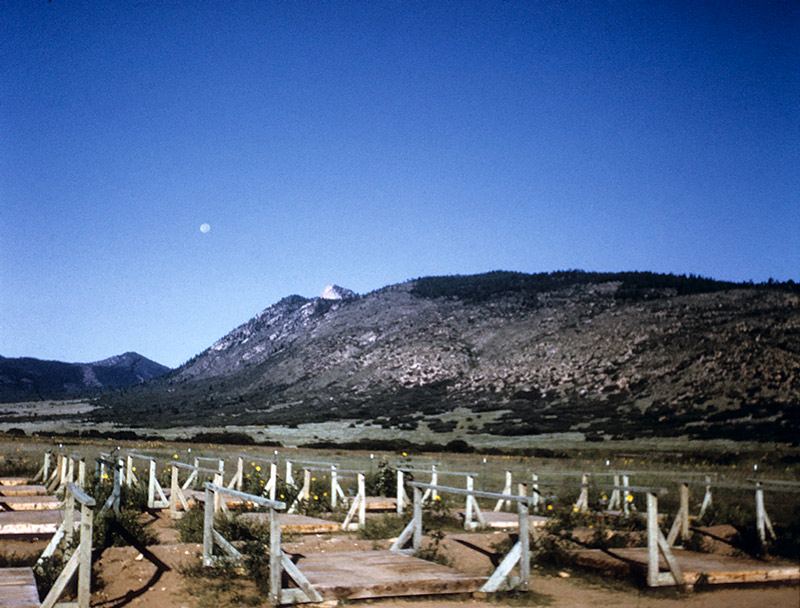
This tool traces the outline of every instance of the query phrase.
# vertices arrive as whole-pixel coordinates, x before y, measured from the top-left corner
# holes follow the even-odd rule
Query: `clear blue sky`
[[[414,277],[505,269],[532,272],[572,268],[692,273],[728,280],[800,279],[800,4],[795,1],[708,1],[348,2],[0,0],[0,355],[89,362],[132,349],[171,367],[182,363],[264,308],[292,293],[313,297],[332,282],[362,293]]]

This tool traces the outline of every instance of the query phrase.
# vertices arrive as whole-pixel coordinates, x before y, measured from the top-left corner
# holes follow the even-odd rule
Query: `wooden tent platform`
[[[39,608],[40,605],[38,593],[32,568],[9,568],[7,569],[0,569],[0,608]]]
[[[396,511],[397,507],[397,498],[379,497],[371,497],[367,496],[365,500],[365,510],[369,512],[380,511]]]
[[[0,480],[0,486],[12,486],[23,485],[27,484],[28,480],[27,478],[13,477],[2,477]]]
[[[60,500],[53,496],[24,496],[0,496],[0,510],[17,511],[46,510],[58,510],[62,505]]]
[[[282,533],[295,534],[316,534],[340,532],[342,528],[340,523],[318,518],[311,517],[298,514],[284,514],[280,516]],[[242,513],[238,518],[248,521],[269,524],[268,513]]]
[[[349,551],[301,555],[297,563],[299,569],[326,600],[341,599],[359,599],[419,595],[469,593],[478,591],[488,578],[465,574],[454,569],[396,552],[385,550],[381,551]]]
[[[757,583],[800,580],[800,565],[785,563],[771,563],[748,559],[726,556],[692,552],[674,548],[672,551],[684,576],[684,583],[694,585],[700,580],[708,584]],[[598,549],[578,551],[577,562],[581,565],[606,571],[633,572],[646,572],[648,554],[646,548],[631,548],[627,549],[614,549],[607,552]],[[668,572],[667,564],[662,558],[659,565],[661,571]]]
[[[486,511],[481,512],[487,527],[495,529],[517,529],[519,526],[519,517],[517,513]],[[532,528],[545,526],[551,519],[546,517],[535,515],[529,515],[529,521]],[[458,517],[465,519],[466,515],[463,509],[456,512]],[[477,518],[473,515],[473,521],[477,523]]]
[[[0,496],[42,496],[47,494],[47,489],[41,485],[4,485],[0,487]]]
[[[64,510],[44,510],[42,511],[20,511],[0,512],[0,535],[53,535],[64,520]],[[76,527],[80,521],[80,512],[74,512],[74,520]]]
[[[205,490],[182,489],[182,493],[190,507],[199,504],[205,504]],[[238,506],[243,504],[242,500],[228,496],[223,495],[221,498],[227,506]],[[165,497],[169,500],[171,496],[171,490],[167,487],[164,491]]]

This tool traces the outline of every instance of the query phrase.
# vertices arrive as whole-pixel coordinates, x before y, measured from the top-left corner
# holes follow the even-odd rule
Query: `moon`
[[[207,233],[211,230],[211,226],[207,223],[203,223],[200,227],[200,231],[203,233]]]

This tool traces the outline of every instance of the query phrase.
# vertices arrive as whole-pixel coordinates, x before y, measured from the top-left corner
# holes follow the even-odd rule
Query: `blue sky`
[[[363,293],[417,276],[504,270],[535,272],[572,268],[692,273],[728,280],[800,279],[800,7],[795,1],[709,2],[310,2],[0,1],[0,355],[88,362],[130,350],[175,367],[286,294],[316,295],[331,282]]]

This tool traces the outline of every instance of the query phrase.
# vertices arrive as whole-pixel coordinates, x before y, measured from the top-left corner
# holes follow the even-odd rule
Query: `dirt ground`
[[[690,593],[667,589],[655,590],[641,589],[629,582],[565,571],[544,574],[533,569],[530,593],[479,597],[469,595],[357,601],[349,601],[349,605],[363,605],[372,608],[454,608],[459,605],[480,608],[495,608],[505,606],[542,606],[572,608],[611,606],[622,608],[797,608],[800,604],[800,586],[785,584],[716,588]],[[144,551],[131,547],[106,548],[95,565],[100,578],[93,589],[92,606],[104,608],[190,608],[265,605],[257,603],[257,594],[251,585],[238,599],[231,596],[231,590],[217,581],[216,591],[205,590],[206,580],[187,576],[186,569],[199,563],[200,544],[180,544],[171,521],[165,516],[157,518],[148,517],[143,523],[156,531],[162,544],[150,546]],[[490,572],[498,557],[493,551],[494,545],[508,537],[503,532],[470,535],[471,548],[449,538],[443,542],[444,551],[463,571],[484,574]],[[290,553],[357,550],[388,547],[389,541],[359,541],[347,536],[307,535],[283,546]],[[4,544],[4,550],[20,553],[41,551],[45,543],[20,542]]]

